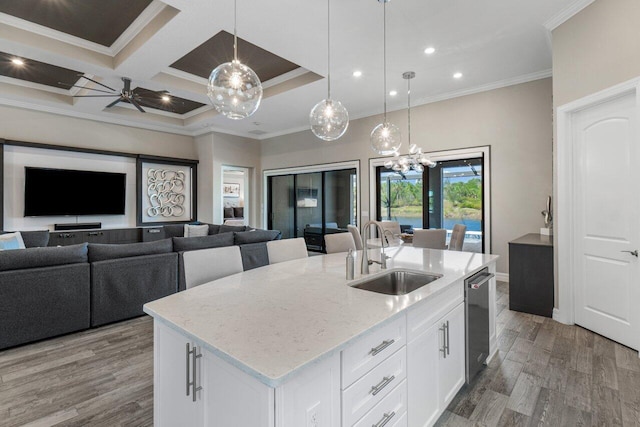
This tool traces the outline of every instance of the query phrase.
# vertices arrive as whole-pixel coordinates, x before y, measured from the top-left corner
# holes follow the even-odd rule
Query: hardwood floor
[[[640,360],[636,352],[579,327],[562,325],[546,318],[508,311],[508,287],[506,283],[498,283],[498,315],[499,353],[483,371],[471,387],[464,387],[438,422],[439,426],[640,426]],[[0,352],[0,426],[151,426],[153,415],[153,332],[151,317],[140,318]]]
[[[640,359],[637,352],[580,327],[564,325],[547,318],[508,310],[508,284],[499,282],[497,330],[499,338],[499,352],[470,387],[464,387],[435,425],[442,427],[491,426],[612,426],[629,427],[640,426]]]

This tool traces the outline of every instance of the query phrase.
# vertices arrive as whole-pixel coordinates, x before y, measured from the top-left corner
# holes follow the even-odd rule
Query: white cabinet
[[[432,426],[465,382],[465,336],[464,303],[459,302],[457,306],[436,321],[430,323],[429,327],[407,344],[408,408],[408,426],[413,427]]]

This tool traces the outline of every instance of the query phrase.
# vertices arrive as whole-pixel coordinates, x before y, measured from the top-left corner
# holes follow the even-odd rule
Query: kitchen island
[[[157,426],[189,425],[298,427],[432,425],[464,383],[465,340],[463,279],[486,267],[495,272],[495,255],[401,247],[387,249],[387,271],[371,266],[371,274],[362,276],[357,267],[354,280],[345,280],[345,254],[312,257],[271,265],[231,276],[146,304],[143,310],[154,317],[154,419]],[[351,287],[367,279],[397,269],[429,272],[443,277],[406,295],[386,295]],[[495,280],[491,280],[489,293],[490,353],[495,353]],[[380,259],[380,250],[369,250],[369,259]]]

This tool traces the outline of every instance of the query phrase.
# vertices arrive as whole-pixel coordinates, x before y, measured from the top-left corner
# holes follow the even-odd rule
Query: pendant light
[[[327,94],[327,98],[322,100],[315,105],[312,109],[309,117],[311,129],[314,135],[320,139],[326,141],[333,141],[339,139],[347,130],[349,123],[349,117],[346,109],[341,102],[331,99],[331,82],[330,27],[330,0],[327,0],[327,21],[328,53]]]
[[[258,109],[263,93],[262,85],[256,73],[250,68],[239,62],[237,52],[237,32],[236,28],[237,10],[236,0],[234,0],[234,61],[224,63],[215,68],[210,74],[208,86],[208,96],[217,111],[228,118],[236,120],[249,117]]]
[[[396,125],[392,124],[387,121],[387,97],[386,74],[386,3],[391,0],[377,0],[383,4],[383,37],[384,41],[383,46],[383,50],[384,100],[384,111],[383,122],[376,126],[371,133],[370,138],[371,148],[377,153],[381,155],[390,155],[397,152],[401,145],[401,134],[400,130]]]
[[[413,170],[421,174],[424,170],[424,165],[433,168],[437,165],[427,155],[422,152],[422,148],[416,145],[411,143],[411,90],[410,83],[411,79],[415,78],[416,73],[412,71],[408,71],[402,74],[402,77],[407,80],[407,92],[408,106],[407,110],[408,118],[408,134],[409,154],[404,156],[396,156],[395,158],[384,163],[385,167],[393,170],[403,175]]]

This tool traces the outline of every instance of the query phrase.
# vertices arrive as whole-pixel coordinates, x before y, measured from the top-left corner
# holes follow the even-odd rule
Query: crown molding
[[[115,56],[125,47],[167,6],[158,0],[155,0],[148,6],[143,11],[120,36],[116,40],[110,47],[111,56]]]
[[[558,27],[578,13],[588,6],[592,4],[595,0],[576,0],[571,4],[557,14],[552,17],[542,25],[550,32]]]

